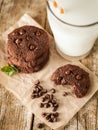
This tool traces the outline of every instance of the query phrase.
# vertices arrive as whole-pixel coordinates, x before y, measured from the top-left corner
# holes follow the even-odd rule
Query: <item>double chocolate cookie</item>
[[[49,56],[49,39],[47,33],[43,30],[34,26],[24,26],[16,29],[8,35],[7,52],[8,60],[8,64],[12,64],[18,68],[19,70],[20,71],[26,73],[30,73],[38,71],[47,63]]]
[[[71,85],[71,88],[72,86],[75,92],[75,95],[80,98],[86,95],[87,92],[90,86],[90,81],[89,74],[84,70],[78,66],[69,64],[66,65],[61,67],[60,67],[52,74],[51,78],[52,82],[53,80],[55,84],[60,85]]]

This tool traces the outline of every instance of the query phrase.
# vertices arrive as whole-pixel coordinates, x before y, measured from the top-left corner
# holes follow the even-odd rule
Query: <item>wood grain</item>
[[[38,130],[37,125],[37,124],[41,122],[40,119],[37,118],[31,113],[23,106],[22,105],[19,100],[16,99],[13,95],[14,94],[9,93],[4,87],[0,86],[0,130]],[[46,1],[44,0],[21,0],[23,1],[17,0],[0,0],[0,35],[7,29],[17,21],[24,13],[28,13],[31,16],[43,27],[52,35],[52,32],[49,26],[48,19],[47,21],[46,6]],[[89,102],[78,112],[66,126],[64,126],[60,129],[57,130],[98,130],[98,91]],[[96,58],[96,53],[98,53],[98,40],[97,40],[94,48],[88,57],[80,61],[85,65],[91,70],[93,70],[98,76],[98,55]],[[44,125],[46,126],[42,129],[45,130],[51,130],[48,126]]]

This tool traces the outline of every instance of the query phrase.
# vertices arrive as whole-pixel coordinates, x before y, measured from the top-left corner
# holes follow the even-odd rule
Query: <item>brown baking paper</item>
[[[69,62],[67,61],[57,54],[57,53],[54,46],[54,40],[50,35],[50,57],[48,62],[42,70],[38,72],[30,74],[24,74],[20,73],[12,76],[10,77],[5,74],[6,73],[0,72],[0,82],[3,86],[14,94],[23,104],[41,120],[53,129],[55,129],[67,124],[70,119],[79,111],[81,107],[83,107],[86,102],[91,98],[98,89],[98,79],[92,72],[79,62],[70,63],[71,64],[73,64],[78,65],[89,73],[91,81],[91,85],[87,95],[82,98],[76,98],[73,94],[65,97],[62,96],[62,95],[65,89],[66,91],[67,86],[64,87],[60,85],[56,86],[50,79],[50,77],[55,70],[59,67],[63,65],[68,64]],[[59,103],[59,105],[58,112],[60,113],[58,122],[54,123],[49,123],[46,119],[42,117],[42,112],[52,112],[52,110],[51,108],[45,109],[47,108],[40,108],[39,105],[41,101],[42,97],[40,98],[35,99],[31,99],[31,95],[34,87],[34,83],[38,78],[41,82],[41,84],[43,87],[48,89],[55,88],[57,92],[55,95]],[[3,39],[0,44],[0,68],[7,64],[6,61],[5,49],[4,49],[6,45],[7,35],[9,33],[14,29],[21,26],[26,25],[33,25],[38,27],[42,27],[39,24],[34,21],[31,17],[26,14],[24,14],[18,22],[4,33],[2,37]]]

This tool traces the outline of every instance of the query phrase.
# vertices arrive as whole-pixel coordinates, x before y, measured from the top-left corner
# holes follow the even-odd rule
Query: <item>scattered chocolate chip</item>
[[[57,104],[53,107],[53,111],[57,111],[58,108],[58,104]]]
[[[53,93],[54,93],[57,91],[53,88],[49,90]]]
[[[49,108],[50,106],[50,104],[49,103],[45,103],[44,106],[44,108]]]
[[[47,100],[44,96],[42,99],[42,102],[45,102]]]
[[[41,102],[40,107],[43,108],[44,106],[43,102],[42,104]]]
[[[22,29],[22,30],[19,31],[19,34],[22,35],[26,33],[26,31]]]
[[[76,79],[79,80],[82,78],[81,75],[77,74],[79,75],[76,75]]]
[[[34,83],[35,85],[39,85],[40,83],[39,79],[38,81],[37,79]]]
[[[60,114],[57,112],[56,111],[55,116],[58,116]]]
[[[50,95],[48,94],[46,94],[45,97],[46,99],[50,99]]]
[[[59,121],[58,120],[59,113],[57,112],[53,113],[44,113],[41,115],[45,115],[43,117],[47,118],[45,119],[52,123],[55,122]]]
[[[47,113],[42,113],[42,116],[45,117],[46,117]]]
[[[44,123],[38,123],[37,128],[41,129],[44,128],[45,124],[44,126]]]
[[[36,81],[34,85],[35,85],[34,89],[32,93],[31,98],[38,98],[42,96],[46,93],[47,93],[47,90],[43,88],[40,84],[40,81]]]
[[[42,91],[41,91],[38,93],[38,94],[40,98],[43,94]]]
[[[35,45],[31,44],[30,43],[29,48],[31,51],[35,49]]]
[[[47,93],[47,91],[48,90],[44,89],[43,88],[42,93]]]
[[[63,95],[63,96],[67,96],[68,94],[68,92],[64,92]]]
[[[56,99],[51,100],[52,103],[55,104],[57,102]]]

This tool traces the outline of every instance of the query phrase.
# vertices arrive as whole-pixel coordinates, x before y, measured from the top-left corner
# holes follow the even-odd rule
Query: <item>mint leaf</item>
[[[4,66],[2,69],[1,67],[1,71],[7,73],[7,75],[11,76],[12,75],[19,72],[17,68],[13,65],[8,65]]]

